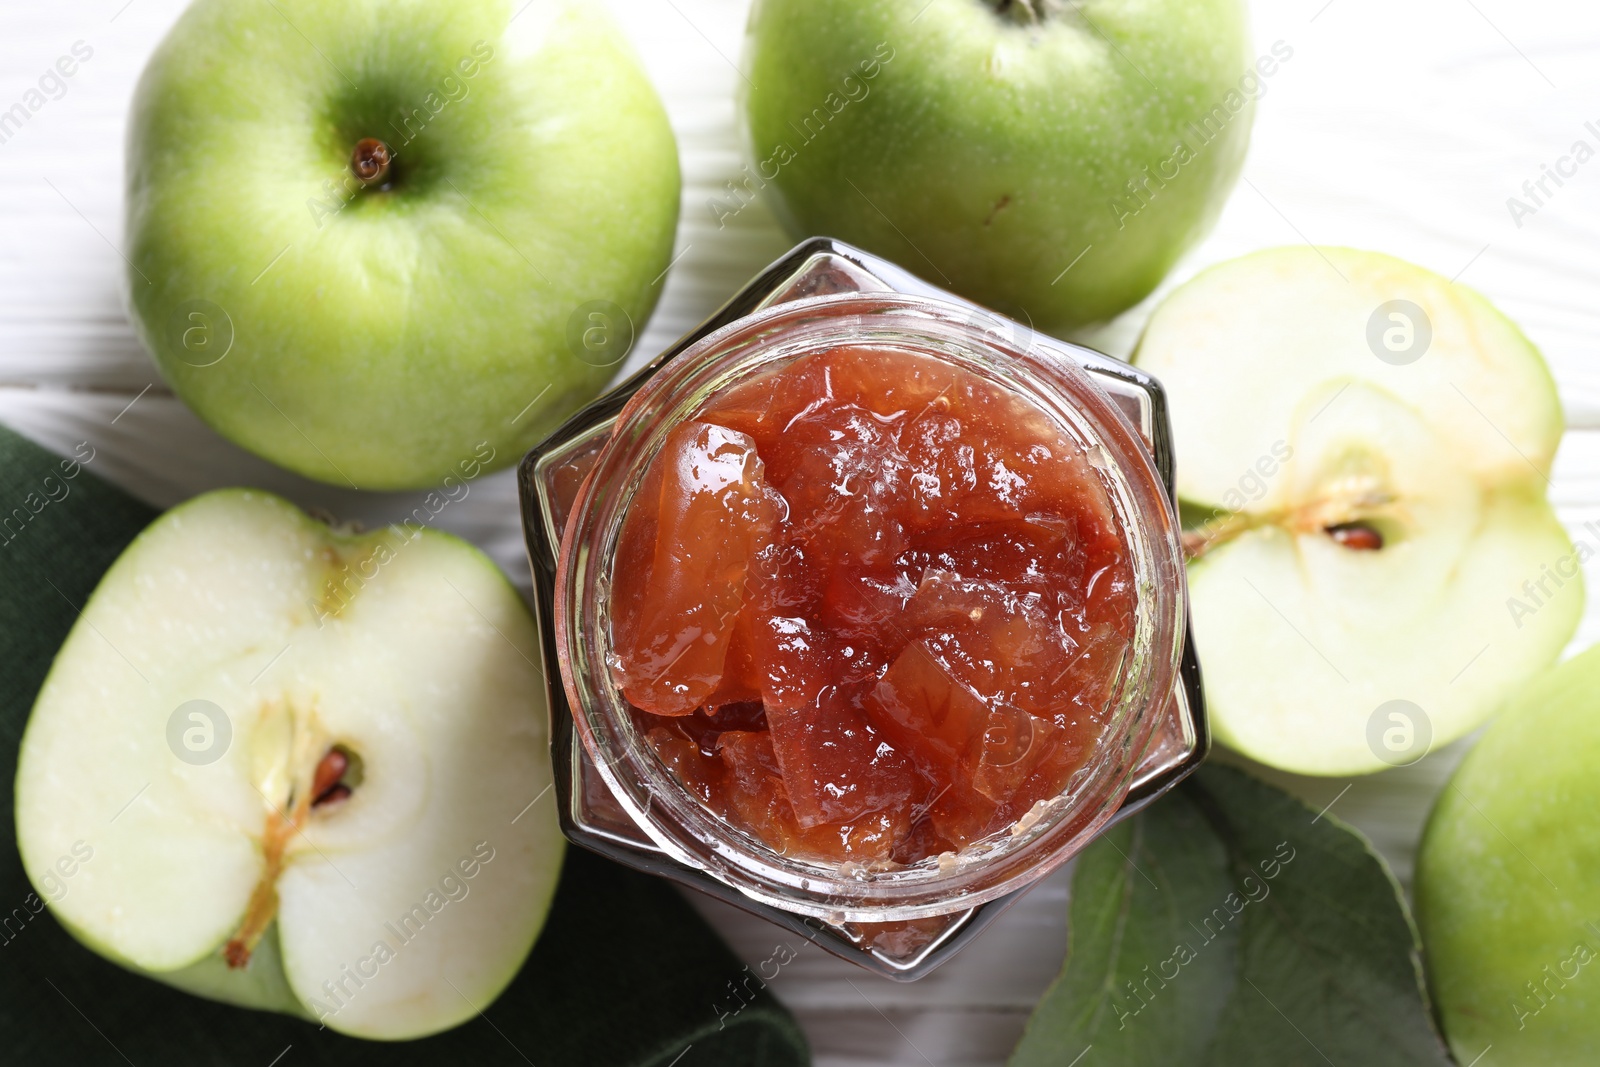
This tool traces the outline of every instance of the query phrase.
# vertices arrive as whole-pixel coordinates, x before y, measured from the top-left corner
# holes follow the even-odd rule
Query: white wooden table
[[[1382,249],[1485,291],[1542,347],[1560,384],[1570,429],[1556,466],[1554,498],[1574,537],[1600,549],[1600,536],[1583,525],[1600,517],[1600,160],[1591,161],[1519,228],[1505,201],[1582,138],[1600,149],[1600,71],[1600,8],[1580,0],[1256,0],[1255,42],[1261,52],[1280,39],[1295,50],[1261,102],[1246,172],[1213,236],[1178,268],[1168,286],[1215,261],[1268,245],[1306,241]],[[409,496],[345,493],[287,475],[221,441],[166,392],[128,326],[119,296],[123,127],[129,94],[146,57],[182,8],[182,0],[73,0],[52,4],[0,0],[0,108],[8,108],[77,40],[94,48],[93,59],[0,152],[0,421],[60,451],[86,439],[99,450],[92,469],[163,507],[212,487],[252,483],[368,525],[396,519],[413,507]],[[1066,873],[1040,886],[958,959],[918,984],[897,986],[806,948],[771,984],[805,1023],[820,1064],[1000,1064],[1063,957]],[[610,0],[666,101],[679,141],[685,184],[676,262],[661,305],[635,352],[636,363],[688,329],[790,243],[761,204],[741,212],[721,231],[706,203],[741,165],[734,100],[747,0]],[[1463,749],[1460,743],[1407,770],[1354,780],[1295,780],[1290,786],[1364,829],[1408,880],[1417,833],[1432,798]],[[509,471],[478,483],[439,523],[487,548],[519,583],[528,584]],[[766,959],[784,933],[709,902],[703,908],[749,962]],[[1080,338],[1118,356],[1129,353],[1150,304]],[[1573,647],[1584,648],[1600,633],[1600,611],[1589,610]]]

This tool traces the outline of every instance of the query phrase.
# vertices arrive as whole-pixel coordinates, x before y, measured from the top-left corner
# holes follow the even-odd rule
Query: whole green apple
[[[1600,1044],[1600,780],[1594,769],[1600,758],[1600,647],[1553,670],[1522,691],[1467,756],[1439,798],[1427,826],[1418,858],[1416,900],[1430,977],[1447,1035],[1460,1063],[1478,1062],[1479,1067],[1571,1067],[1593,1064]]]
[[[196,0],[155,52],[137,88],[130,123],[127,172],[128,283],[138,332],[175,391],[223,436],[275,462],[320,481],[390,490],[435,484],[492,450],[491,468],[510,464],[606,382],[655,304],[671,250],[680,191],[675,142],[659,100],[618,31],[593,5],[555,0],[221,0]]]
[[[756,0],[748,32],[746,105],[751,166],[712,209],[721,219],[766,188],[784,224],[796,235],[822,233],[854,242],[973,299],[1056,331],[1111,317],[1142,299],[1213,222],[1243,163],[1256,98],[1294,50],[1281,42],[1259,60],[1249,53],[1243,0],[882,0]]]

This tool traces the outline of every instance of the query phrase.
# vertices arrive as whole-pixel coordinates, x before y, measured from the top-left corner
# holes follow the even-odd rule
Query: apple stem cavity
[[[361,140],[354,146],[350,166],[355,176],[366,187],[380,186],[388,179],[392,158],[392,153],[388,145],[380,139],[368,137]]]
[[[1026,25],[1036,25],[1043,22],[1060,11],[1064,5],[1060,0],[989,0],[990,6],[1001,16]]]

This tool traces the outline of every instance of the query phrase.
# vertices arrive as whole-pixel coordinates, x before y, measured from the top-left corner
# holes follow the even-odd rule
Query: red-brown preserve
[[[680,783],[710,809],[783,855],[829,862],[907,865],[999,833],[1063,790],[1107,731],[1113,689],[1134,635],[1137,600],[1130,551],[1091,453],[1027,397],[936,356],[865,345],[842,345],[798,358],[716,394],[666,434],[623,521],[611,583],[612,672],[646,740]]]

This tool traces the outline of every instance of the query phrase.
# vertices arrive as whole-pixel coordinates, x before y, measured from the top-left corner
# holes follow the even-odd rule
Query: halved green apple
[[[1292,247],[1261,252],[1208,269],[1173,293],[1153,314],[1134,359],[1166,385],[1173,411],[1178,492],[1193,526],[1186,536],[1193,617],[1208,701],[1218,739],[1262,762],[1302,774],[1365,773],[1416,759],[1484,722],[1518,682],[1552,662],[1575,629],[1583,604],[1580,558],[1545,498],[1549,472],[1564,424],[1554,385],[1538,350],[1481,296],[1414,265],[1369,251]]]
[[[544,923],[564,850],[551,801],[531,805],[551,786],[537,631],[525,604],[488,557],[458,539],[422,528],[392,527],[362,535],[320,525],[278,497],[225,489],[192,500],[151,524],[107,572],[57,656],[23,738],[16,783],[17,834],[25,868],[61,923],[88,947],[132,970],[213,999],[313,1017],[344,1033],[388,1040],[426,1035],[470,1019],[511,982]]]

